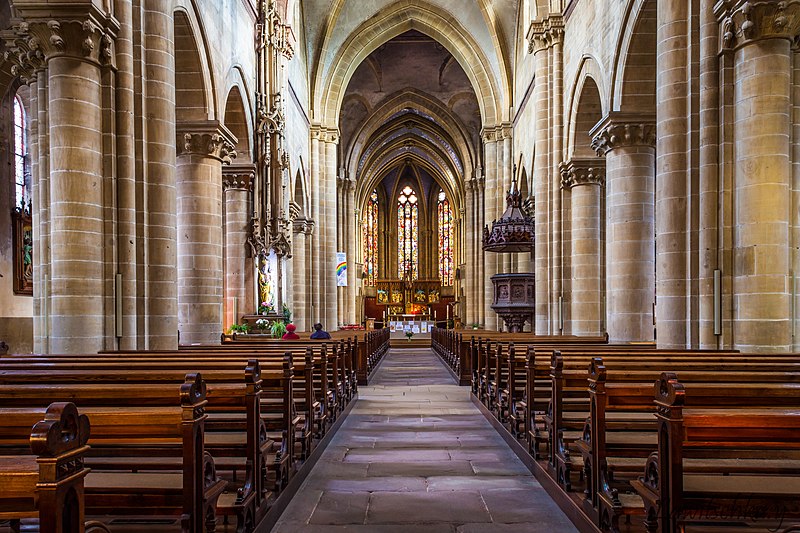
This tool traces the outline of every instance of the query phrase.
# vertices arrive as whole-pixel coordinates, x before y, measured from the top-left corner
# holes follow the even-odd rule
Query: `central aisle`
[[[369,386],[360,387],[357,403],[274,528],[274,533],[356,531],[381,533],[432,532],[575,532],[574,527],[471,401],[468,387],[458,387],[439,359],[428,349],[391,349]]]

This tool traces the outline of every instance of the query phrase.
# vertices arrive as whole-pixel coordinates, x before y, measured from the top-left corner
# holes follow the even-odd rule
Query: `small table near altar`
[[[390,331],[390,338],[405,338],[405,331],[408,326],[414,334],[414,337],[426,338],[430,338],[430,329],[434,325],[428,314],[390,314],[388,317],[388,323]]]

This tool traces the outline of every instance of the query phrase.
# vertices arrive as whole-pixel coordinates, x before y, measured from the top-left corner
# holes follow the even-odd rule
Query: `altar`
[[[427,314],[393,314],[388,316],[388,325],[390,332],[390,338],[407,338],[406,332],[411,330],[413,337],[426,338],[430,338],[430,331],[434,324]]]

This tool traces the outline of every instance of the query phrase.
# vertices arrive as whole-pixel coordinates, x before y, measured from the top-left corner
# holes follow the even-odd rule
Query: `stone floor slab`
[[[560,533],[577,531],[471,401],[468,388],[458,386],[438,358],[428,349],[392,349],[376,372],[371,385],[360,387],[357,403],[272,531],[282,533],[336,533],[340,532],[373,533],[498,533],[536,531]]]

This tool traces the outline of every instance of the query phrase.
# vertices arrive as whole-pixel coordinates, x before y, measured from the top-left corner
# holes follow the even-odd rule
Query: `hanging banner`
[[[346,252],[336,252],[336,261],[337,265],[336,269],[337,281],[337,286],[347,286],[347,269]]]

